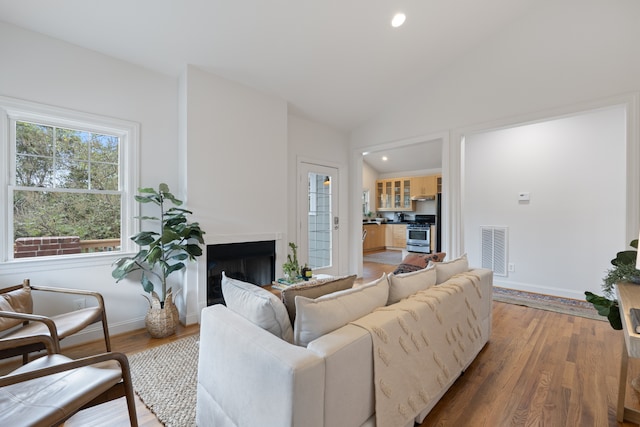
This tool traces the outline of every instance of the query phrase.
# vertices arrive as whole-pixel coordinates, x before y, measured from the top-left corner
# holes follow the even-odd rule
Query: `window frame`
[[[40,266],[45,269],[54,266],[70,267],[79,262],[84,266],[93,263],[97,265],[111,264],[115,259],[136,251],[135,244],[128,238],[139,230],[139,222],[135,218],[139,213],[139,207],[134,198],[138,187],[139,177],[139,124],[134,122],[11,98],[0,96],[0,163],[5,171],[0,177],[0,198],[7,209],[0,209],[0,223],[5,237],[0,243],[0,265],[4,269],[14,267],[22,269],[26,263],[30,268]],[[121,250],[116,252],[102,252],[23,258],[13,258],[13,246],[11,242],[13,234],[13,202],[10,198],[13,190],[19,188],[10,181],[15,172],[16,165],[15,128],[12,124],[17,121],[24,121],[73,129],[86,130],[114,135],[120,137],[119,162],[119,191],[122,195],[121,204],[121,228],[120,232]]]

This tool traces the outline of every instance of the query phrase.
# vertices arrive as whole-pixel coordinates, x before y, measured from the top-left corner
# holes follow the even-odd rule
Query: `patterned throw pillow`
[[[393,273],[394,274],[401,274],[415,271],[426,268],[429,262],[429,261],[438,262],[442,262],[446,256],[446,252],[440,252],[438,253],[432,253],[428,254],[418,253],[409,253],[402,261]]]

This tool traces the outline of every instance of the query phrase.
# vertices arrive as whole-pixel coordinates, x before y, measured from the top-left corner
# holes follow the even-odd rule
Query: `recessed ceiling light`
[[[405,21],[407,16],[403,13],[396,13],[392,19],[391,23],[392,27],[396,28],[402,26]]]
[[[383,156],[382,159],[383,161],[387,161],[388,160],[387,156]]]

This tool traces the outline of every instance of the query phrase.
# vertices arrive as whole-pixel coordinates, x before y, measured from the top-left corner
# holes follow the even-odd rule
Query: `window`
[[[2,212],[3,226],[8,237],[2,246],[2,261],[47,257],[68,258],[80,254],[128,251],[132,249],[128,237],[134,230],[135,206],[132,202],[137,180],[137,144],[138,126],[133,123],[0,97],[1,123],[0,145],[6,157],[1,160],[9,172],[3,179],[3,200],[7,200],[7,209]]]

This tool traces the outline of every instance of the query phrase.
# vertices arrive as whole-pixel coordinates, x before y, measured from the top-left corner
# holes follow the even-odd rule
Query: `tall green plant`
[[[613,267],[608,270],[606,275],[603,279],[602,289],[604,295],[598,295],[588,291],[585,291],[586,300],[593,304],[599,315],[607,317],[613,329],[619,330],[622,329],[622,322],[617,299],[615,298],[614,287],[617,283],[626,281],[637,282],[640,275],[640,271],[635,268],[637,256],[638,241],[637,239],[630,242],[630,246],[635,249],[622,251],[617,253],[615,258],[610,261]]]
[[[151,216],[141,216],[136,218],[155,224],[155,229],[147,231],[142,231],[130,238],[141,247],[138,253],[132,257],[123,257],[117,260],[112,275],[118,282],[136,271],[142,271],[141,280],[144,291],[151,294],[154,290],[154,282],[152,278],[160,282],[162,292],[160,300],[163,304],[167,293],[167,279],[170,274],[185,269],[184,260],[192,261],[203,254],[200,244],[204,244],[204,233],[197,222],[188,223],[187,216],[193,213],[188,210],[176,207],[182,205],[182,201],[178,200],[170,191],[167,184],[161,183],[157,191],[152,188],[139,188],[140,195],[135,195],[135,200],[142,204],[153,203],[159,207],[159,217]],[[174,207],[165,207],[167,202],[173,203]]]

